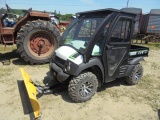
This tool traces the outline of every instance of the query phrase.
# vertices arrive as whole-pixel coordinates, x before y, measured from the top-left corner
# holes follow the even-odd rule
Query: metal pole
[[[127,0],[127,6],[126,6],[128,9],[129,0]]]

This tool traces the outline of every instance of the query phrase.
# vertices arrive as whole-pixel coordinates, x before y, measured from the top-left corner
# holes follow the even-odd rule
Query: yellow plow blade
[[[27,96],[26,94],[27,98],[26,96],[25,99],[30,99],[27,101],[29,101],[31,108],[32,109],[30,113],[28,114],[32,114],[33,118],[31,119],[39,118],[40,116],[40,105],[38,101],[36,96],[37,94],[36,86],[34,86],[33,82],[30,78],[29,74],[27,74],[27,72],[22,68],[20,68],[21,73],[24,81],[24,85],[23,89],[26,89],[23,91],[27,91],[22,93],[25,94],[26,92]],[[21,91],[20,89],[19,91]],[[22,97],[21,98],[22,100]],[[23,103],[23,100],[22,101]]]

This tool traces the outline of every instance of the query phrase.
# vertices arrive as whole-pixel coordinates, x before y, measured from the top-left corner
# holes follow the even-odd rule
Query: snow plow
[[[56,90],[59,86],[53,88],[53,86],[51,87],[47,85],[49,84],[47,84],[44,86],[39,85],[35,82],[32,80],[31,79],[29,74],[22,68],[20,68],[21,73],[22,75],[23,81],[18,81],[18,86],[21,99],[24,112],[24,114],[29,114],[31,120],[40,120],[41,116],[40,105],[38,101],[38,97],[39,98],[43,95],[53,94],[56,93]]]
[[[24,112],[25,114],[30,114],[30,118],[32,119],[36,119],[40,117],[40,107],[39,103],[37,99],[38,91],[37,93],[36,83],[33,82],[30,78],[29,74],[27,74],[25,70],[22,68],[20,68],[23,79],[23,81],[19,82],[18,86],[19,88],[21,98],[22,102],[22,107],[23,105]],[[29,111],[27,113],[24,111]]]

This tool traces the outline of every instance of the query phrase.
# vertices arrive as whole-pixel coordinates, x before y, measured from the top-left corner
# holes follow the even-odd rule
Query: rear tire
[[[141,79],[141,78],[143,75],[143,68],[141,64],[137,64],[133,70],[130,76],[126,77],[126,82],[130,85],[134,85],[139,83]]]
[[[98,81],[96,76],[93,73],[89,72],[85,72],[87,73],[83,73],[76,77],[73,77],[73,78],[69,83],[68,89],[69,95],[72,100],[76,102],[83,102],[88,100],[91,99],[92,95],[93,97],[95,93],[96,93],[98,85]]]
[[[58,29],[52,24],[48,21],[38,20],[34,20],[36,21],[29,22],[22,27],[19,32],[17,36],[16,43],[17,41],[17,51],[26,62],[30,62],[32,64],[39,64],[48,63],[52,58],[55,50],[58,46],[58,42],[60,38],[60,33]]]

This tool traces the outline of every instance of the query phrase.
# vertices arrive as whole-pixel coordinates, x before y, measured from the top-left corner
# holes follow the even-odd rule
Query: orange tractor
[[[58,46],[58,41],[60,36],[60,32],[59,31],[55,25],[51,23],[50,18],[50,17],[47,13],[41,12],[35,12],[31,10],[33,9],[28,9],[30,10],[25,10],[25,15],[19,19],[13,27],[6,27],[4,24],[4,20],[6,19],[7,15],[7,11],[4,12],[0,14],[0,44],[3,44],[4,46],[16,44],[17,46],[17,51],[20,55],[26,62],[30,62],[32,64],[41,64],[49,62],[52,58],[54,53],[54,51]]]

